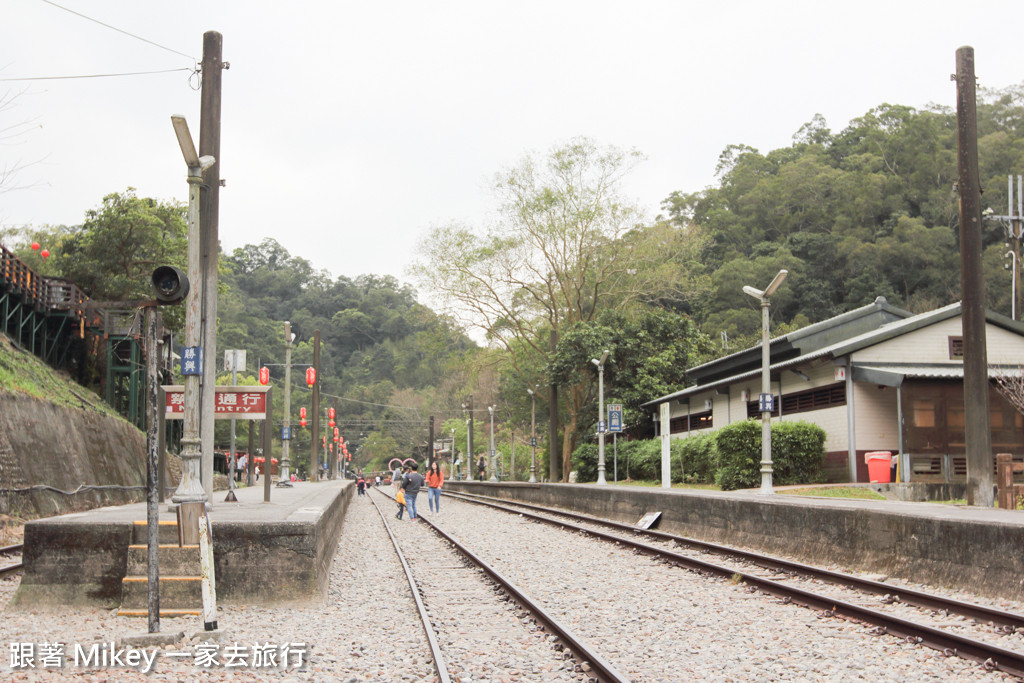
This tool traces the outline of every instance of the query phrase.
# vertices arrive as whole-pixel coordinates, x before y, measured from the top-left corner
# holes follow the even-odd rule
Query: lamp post
[[[536,405],[536,395],[533,389],[526,389],[531,397],[531,461],[529,483],[537,483],[536,474],[536,432],[535,427]]]
[[[490,416],[490,447],[491,475],[488,481],[498,482],[496,464],[496,453],[494,441],[494,410],[495,406],[491,405],[488,409]]]
[[[1017,276],[1018,270],[1017,255],[1014,250],[1010,250],[1003,256],[1010,256],[1012,260],[1011,291],[1012,300],[1011,303],[1011,320],[1017,320]]]
[[[278,486],[291,486],[289,469],[290,465],[289,455],[290,447],[290,384],[291,350],[292,342],[295,336],[291,331],[290,321],[284,321],[286,344],[285,368],[284,403],[284,412],[282,426],[288,437],[282,441],[282,456]]]
[[[607,485],[605,474],[605,444],[604,437],[606,425],[604,419],[603,384],[603,374],[604,364],[609,355],[609,351],[605,350],[600,359],[592,359],[591,362],[598,368],[599,378],[599,398],[598,431],[598,460],[597,485]]]
[[[216,163],[213,156],[198,157],[185,117],[175,114],[171,119],[183,156],[188,168],[189,199],[188,214],[188,272],[192,286],[186,300],[185,348],[192,351],[200,346],[200,313],[203,284],[201,272],[199,200],[204,171]],[[176,503],[206,502],[209,498],[201,480],[200,397],[199,374],[185,374],[183,381],[184,387],[184,406],[182,446],[182,477],[171,499]]]
[[[466,420],[467,430],[467,450],[466,454],[467,458],[466,469],[466,481],[472,481],[472,469],[474,465],[472,461],[472,453],[471,449],[472,445],[471,435],[470,431],[471,427],[471,423],[469,419]]]
[[[762,417],[762,451],[761,468],[762,480],[760,494],[773,494],[770,418],[773,411],[773,404],[770,386],[769,318],[770,298],[789,274],[784,268],[773,279],[764,291],[748,286],[743,286],[743,292],[759,300],[762,312],[762,389],[759,399]]]

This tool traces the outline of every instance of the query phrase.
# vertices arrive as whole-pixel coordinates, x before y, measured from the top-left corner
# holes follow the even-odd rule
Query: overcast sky
[[[653,216],[672,191],[694,192],[712,184],[718,155],[727,144],[748,144],[763,151],[789,145],[799,127],[820,112],[835,132],[880,103],[955,105],[955,49],[973,45],[980,87],[1002,88],[1024,81],[1024,59],[1015,33],[1024,23],[1024,2],[1017,0],[874,2],[568,0],[351,2],[62,0],[57,3],[151,42],[143,42],[39,0],[0,0],[0,78],[73,76],[192,68],[201,57],[204,31],[220,31],[230,69],[223,74],[220,237],[225,251],[269,237],[333,275],[392,274],[404,281],[418,241],[431,226],[454,221],[484,226],[495,208],[488,188],[496,171],[582,134],[604,145],[640,149],[648,158],[629,178],[625,189]],[[187,201],[185,167],[168,117],[184,113],[198,143],[200,94],[191,87],[188,70],[156,75],[0,82],[0,96],[14,99],[0,114],[0,167],[30,163],[0,197],[0,226],[79,224],[104,195],[135,186],[140,196]]]

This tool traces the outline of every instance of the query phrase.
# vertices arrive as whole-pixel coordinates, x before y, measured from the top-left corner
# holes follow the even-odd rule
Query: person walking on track
[[[416,499],[419,491],[425,482],[423,476],[418,473],[418,463],[412,462],[409,467],[411,471],[404,476],[402,482],[402,488],[405,494],[406,506],[409,512],[409,521],[415,521],[418,519],[416,508]]]
[[[440,494],[444,479],[441,469],[437,460],[434,460],[429,464],[426,476],[426,481],[428,488],[428,502],[430,513],[439,513],[440,499]]]

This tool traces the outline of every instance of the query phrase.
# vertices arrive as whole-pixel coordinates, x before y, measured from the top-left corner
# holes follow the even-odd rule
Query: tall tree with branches
[[[646,297],[686,299],[701,289],[703,281],[690,267],[697,263],[702,242],[697,232],[665,224],[645,228],[642,210],[621,193],[621,181],[642,159],[640,152],[600,146],[583,137],[554,148],[543,160],[530,156],[496,176],[494,190],[500,202],[497,223],[480,232],[456,223],[434,228],[420,245],[421,259],[412,267],[412,274],[467,326],[482,330],[491,343],[504,348],[516,368],[551,362],[553,351],[549,339],[575,324],[592,320],[601,310],[625,307]],[[580,372],[561,388],[566,425],[562,440],[562,480],[568,477],[579,412],[594,381],[593,373]]]

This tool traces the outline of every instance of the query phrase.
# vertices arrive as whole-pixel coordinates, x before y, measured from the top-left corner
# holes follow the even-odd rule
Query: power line
[[[99,74],[56,76],[18,77],[4,78],[0,78],[0,82],[28,81],[47,80],[61,80],[82,79],[133,76],[159,74],[181,71],[186,71],[191,72],[195,69],[184,67],[179,68],[151,71],[131,72]]]
[[[152,45],[159,48],[190,59],[194,62],[199,62],[195,57],[178,51],[137,35],[110,25],[88,16],[80,13],[58,4],[50,0],[41,0],[45,3],[57,8],[68,12],[82,18],[141,41]]]

